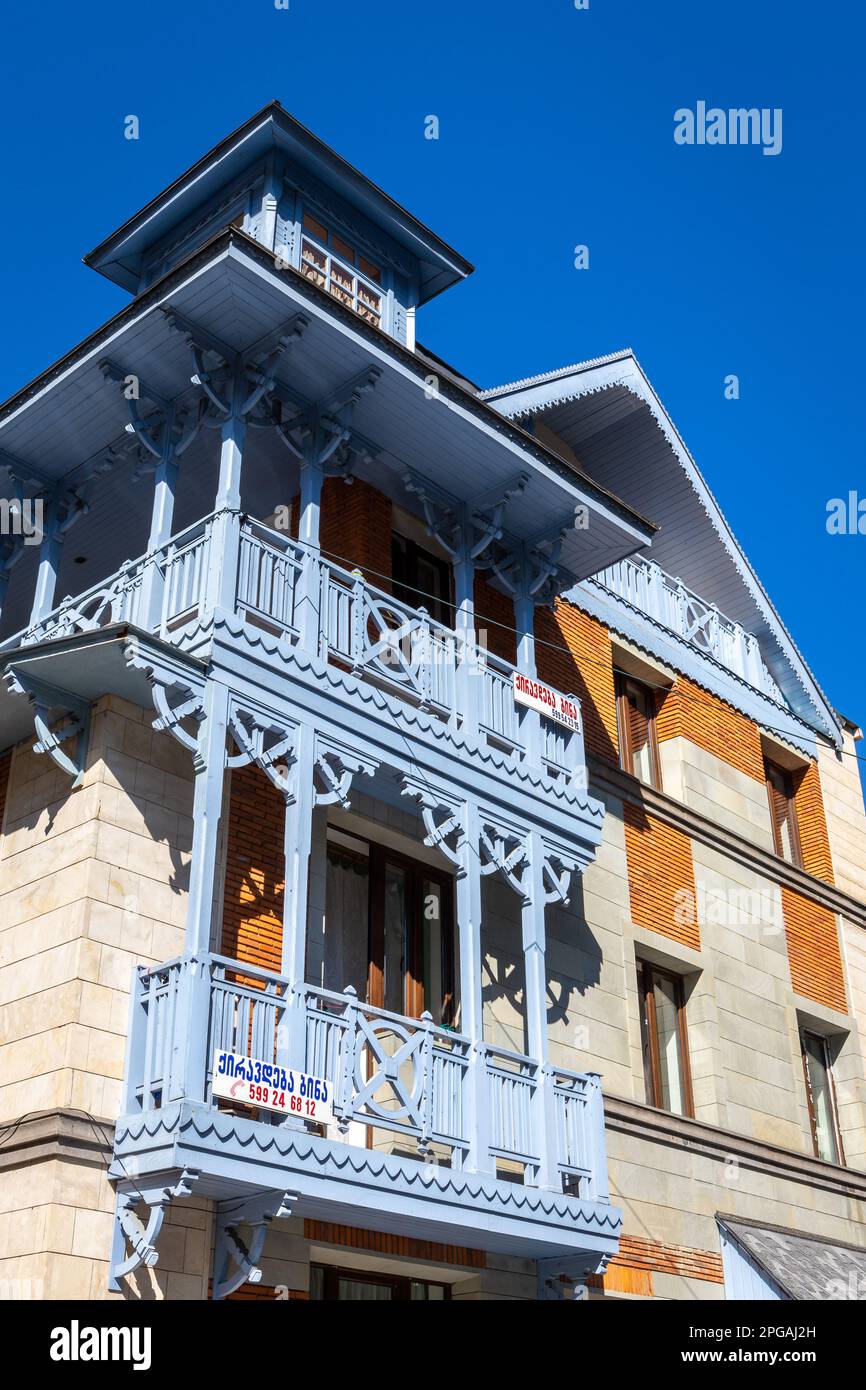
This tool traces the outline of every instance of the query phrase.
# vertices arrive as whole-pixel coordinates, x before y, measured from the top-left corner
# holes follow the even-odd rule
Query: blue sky
[[[0,397],[4,398],[127,302],[124,293],[82,266],[80,257],[228,131],[274,97],[457,247],[478,267],[471,280],[423,310],[418,338],[485,386],[630,345],[667,406],[756,568],[832,701],[849,716],[866,723],[862,630],[866,536],[827,536],[827,499],[866,489],[858,383],[864,234],[862,76],[863,23],[858,7],[799,3],[595,0],[582,12],[569,0],[354,4],[344,0],[294,0],[278,11],[272,1],[72,5],[49,2],[7,13],[0,102],[4,134],[0,270],[5,331],[0,342]],[[679,147],[673,142],[674,111],[703,99],[711,105],[783,108],[783,149],[776,158],[751,147]],[[574,245],[590,247],[590,270],[573,269]],[[140,140],[122,138],[127,114],[140,117]],[[724,400],[724,377],[739,376],[740,400]],[[440,140],[423,139],[425,115],[440,120]]]

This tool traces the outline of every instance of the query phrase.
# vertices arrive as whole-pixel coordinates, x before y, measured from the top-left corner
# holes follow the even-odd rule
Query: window
[[[450,1285],[428,1281],[353,1269],[340,1269],[332,1266],[310,1265],[310,1301],[444,1301],[451,1298]]]
[[[827,1038],[804,1029],[801,1033],[801,1045],[804,1074],[813,1144],[816,1156],[836,1164],[844,1163],[838,1123],[835,1095]]]
[[[381,268],[361,255],[355,248],[306,211],[303,217],[303,231],[301,243],[301,272],[309,279],[376,327],[381,327],[383,296],[381,291],[382,273]]]
[[[793,777],[790,772],[765,759],[765,770],[775,850],[779,856],[794,864],[802,864],[801,850],[795,805]]]
[[[453,613],[451,605],[451,567],[446,561],[412,540],[396,532],[392,535],[392,585],[394,597],[414,608],[425,607],[435,621],[449,627],[453,625]]]
[[[656,726],[654,690],[627,675],[616,672],[616,683],[618,731],[622,766],[624,770],[651,786],[661,790],[661,775]]]
[[[647,1103],[661,1109],[688,1116],[693,1114],[683,983],[681,978],[643,962],[638,962],[641,1028]]]
[[[388,849],[329,828],[328,839],[323,976],[324,987],[340,992],[349,984],[372,1005],[406,1017],[417,1018],[428,1009],[436,1024],[449,1026],[455,1023],[453,881],[449,876]]]

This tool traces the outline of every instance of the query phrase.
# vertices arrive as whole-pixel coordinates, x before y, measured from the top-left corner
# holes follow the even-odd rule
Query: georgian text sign
[[[535,710],[546,717],[576,732],[580,731],[580,707],[576,701],[540,681],[536,678],[528,676],[516,670],[513,674],[513,694],[515,702]]]
[[[214,1055],[212,1092],[214,1096],[324,1124],[333,1122],[331,1083],[304,1073],[222,1050],[216,1050]]]

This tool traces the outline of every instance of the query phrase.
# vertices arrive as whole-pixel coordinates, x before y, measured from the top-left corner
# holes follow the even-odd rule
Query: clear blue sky
[[[0,103],[4,135],[0,266],[4,330],[0,344],[0,395],[3,399],[123,305],[126,295],[81,265],[81,256],[232,128],[273,97],[449,240],[478,266],[475,276],[421,312],[419,338],[485,386],[630,345],[636,351],[828,696],[850,717],[866,722],[862,633],[866,536],[829,537],[825,531],[826,500],[854,489],[866,497],[859,360],[863,301],[863,22],[857,5],[735,0],[713,5],[686,0],[596,0],[579,13],[571,0],[442,0],[436,5],[293,0],[284,12],[268,1],[72,5],[49,2],[7,9]],[[673,112],[703,99],[711,105],[783,108],[783,150],[775,159],[754,148],[682,148],[673,143]],[[741,400],[725,401],[722,380],[731,372],[740,377]],[[572,269],[576,243],[590,246],[590,271]],[[141,140],[123,139],[123,118],[139,115]],[[424,116],[440,117],[440,141],[423,139]]]

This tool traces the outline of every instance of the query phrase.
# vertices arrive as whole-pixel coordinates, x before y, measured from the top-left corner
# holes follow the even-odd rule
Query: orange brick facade
[[[813,762],[800,777],[795,790],[795,807],[804,867],[808,872],[830,884],[835,883],[819,773],[817,764]]]
[[[624,822],[632,919],[635,924],[658,933],[696,950],[700,950],[700,935],[695,906],[696,901],[691,840],[681,832],[646,814],[640,806],[624,803]]]
[[[762,745],[757,726],[719,699],[683,677],[679,677],[669,691],[663,693],[658,702],[656,726],[659,741],[683,737],[752,778],[764,782],[765,778]]]
[[[565,693],[579,696],[582,707],[587,751],[609,761],[619,761],[612,645],[609,632],[594,619],[565,602],[557,602],[553,609],[541,608],[537,611],[535,624],[538,670],[540,678]]]
[[[724,1282],[721,1256],[717,1253],[658,1242],[640,1237],[622,1235],[619,1253],[612,1258],[603,1276],[591,1276],[588,1282],[591,1287],[603,1288],[606,1293],[621,1292],[653,1297],[653,1274],[667,1274],[720,1284]]]
[[[255,766],[232,771],[230,789],[221,951],[228,957],[279,973],[281,966],[282,918],[284,883],[284,808],[282,795]]]
[[[788,954],[793,989],[796,993],[844,1013],[848,1009],[835,913],[784,886],[781,890]]]

